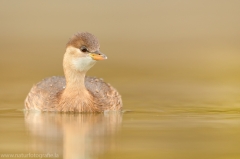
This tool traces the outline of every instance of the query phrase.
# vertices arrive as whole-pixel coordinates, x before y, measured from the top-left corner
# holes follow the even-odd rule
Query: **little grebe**
[[[32,87],[28,95],[25,100],[25,109],[28,110],[51,111],[68,112],[102,112],[106,110],[121,110],[122,106],[122,102],[121,97],[117,90],[110,85],[104,82],[100,79],[93,77],[85,77],[86,72],[99,60],[103,60],[108,58],[104,54],[99,51],[100,46],[98,41],[95,36],[91,34],[86,32],[74,34],[67,44],[66,51],[64,55],[63,62],[63,66],[65,78],[63,77],[58,77],[54,76],[43,80]]]

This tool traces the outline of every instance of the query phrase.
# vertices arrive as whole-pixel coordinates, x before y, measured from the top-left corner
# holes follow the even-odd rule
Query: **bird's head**
[[[71,37],[67,44],[66,51],[64,56],[64,60],[63,64],[67,67],[81,72],[85,72],[89,70],[96,62],[96,61],[103,60],[107,59],[107,56],[100,52],[100,46],[98,41],[96,37],[93,35],[87,32],[80,32],[82,33],[77,33]]]

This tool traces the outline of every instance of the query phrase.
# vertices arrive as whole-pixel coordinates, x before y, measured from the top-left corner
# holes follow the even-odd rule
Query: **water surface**
[[[74,1],[69,2],[49,1],[8,1],[0,1],[0,56],[0,155],[32,155],[21,158],[40,158],[40,155],[54,155],[50,158],[116,159],[131,158],[143,159],[152,158],[176,159],[174,158],[193,159],[204,158],[233,159],[240,158],[240,62],[240,19],[240,1],[226,1],[222,0],[214,1],[191,0],[179,1],[143,1],[139,0],[137,4],[133,1]],[[122,96],[124,113],[87,114],[74,114],[23,112],[24,100],[33,84],[49,76],[63,75],[62,66],[62,58],[65,51],[65,45],[69,37],[77,31],[89,31],[98,37],[101,45],[101,51],[108,56],[108,60],[98,62],[87,74],[101,78],[115,86]],[[14,157],[1,156],[0,158],[18,158]]]
[[[161,92],[157,88],[151,87],[154,83],[148,86],[149,91],[156,92],[152,94],[148,94],[142,91],[139,85],[139,91],[133,91],[123,90],[122,94],[130,94],[124,98],[124,113],[86,114],[72,114],[50,113],[28,112],[23,112],[23,101],[14,97],[8,97],[8,91],[0,93],[6,98],[1,104],[0,116],[1,134],[1,144],[0,149],[2,154],[26,154],[30,153],[37,154],[56,154],[60,158],[147,158],[218,158],[238,158],[239,154],[240,139],[239,135],[240,131],[240,111],[238,101],[233,97],[239,93],[238,90],[230,87],[208,87],[207,91],[204,85],[192,85],[191,89],[182,84],[160,84]],[[10,91],[16,91],[25,92],[23,83],[22,89],[16,86],[11,89],[11,85],[5,85]]]

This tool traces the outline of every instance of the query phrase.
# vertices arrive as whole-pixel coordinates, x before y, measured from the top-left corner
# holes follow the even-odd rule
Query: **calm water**
[[[0,155],[19,155],[18,158],[39,158],[43,155],[52,155],[52,157],[44,156],[49,158],[116,159],[130,158],[137,159],[155,158],[172,159],[214,159],[235,159],[240,158],[240,61],[240,19],[240,2],[219,0],[215,1],[190,0],[180,1],[138,1],[137,6],[135,1],[79,1],[64,2],[54,1],[12,1],[0,1],[0,56]],[[48,76],[63,75],[62,68],[62,58],[68,38],[77,31],[89,31],[98,37],[101,45],[101,51],[108,56],[108,60],[99,62],[89,71],[88,75],[102,78],[118,89],[123,98],[124,108],[124,113],[88,114],[70,114],[27,112],[23,111],[23,101],[33,84]],[[0,158],[17,158],[15,157],[0,156]]]
[[[30,83],[13,84],[5,85],[5,91],[1,91],[0,128],[1,126],[0,147],[1,154],[50,154],[55,155],[60,158],[164,158],[236,158],[240,156],[239,148],[240,144],[240,117],[239,100],[232,98],[240,93],[240,92],[231,87],[198,85],[166,83],[156,86],[153,82],[149,82],[147,88],[143,87],[141,82],[130,90],[123,86],[122,91],[124,102],[124,113],[88,114],[72,114],[25,112],[23,110],[23,99],[18,97],[25,93],[27,87]],[[152,95],[143,91],[144,90],[153,92]]]

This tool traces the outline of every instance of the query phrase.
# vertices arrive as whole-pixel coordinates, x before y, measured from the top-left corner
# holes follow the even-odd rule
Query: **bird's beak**
[[[89,53],[90,58],[91,56],[92,58],[92,59],[96,60],[96,61],[108,59],[106,58],[108,57],[99,51],[95,51],[97,52]]]

